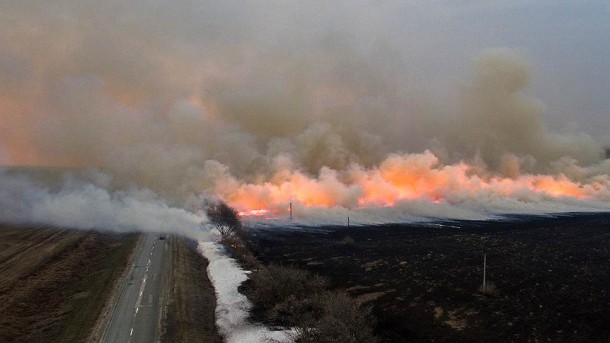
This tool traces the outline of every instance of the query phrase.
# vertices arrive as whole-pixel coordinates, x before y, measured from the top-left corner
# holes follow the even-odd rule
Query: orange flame
[[[288,203],[294,202],[303,206],[330,208],[338,206],[352,209],[373,206],[391,206],[400,201],[423,199],[435,203],[458,203],[466,199],[471,199],[482,196],[507,197],[522,201],[545,200],[556,198],[570,198],[584,200],[598,198],[607,198],[610,187],[610,181],[596,181],[585,185],[572,180],[563,175],[556,176],[527,174],[512,178],[478,174],[473,166],[462,162],[454,165],[441,165],[437,157],[429,151],[420,154],[402,155],[391,155],[376,168],[366,169],[355,164],[343,172],[322,167],[318,177],[312,178],[299,171],[278,171],[283,177],[270,179],[281,181],[256,183],[240,183],[233,178],[228,182],[220,182],[215,191],[233,206],[245,212],[256,213],[262,209],[275,213],[287,213]]]
[[[263,209],[257,209],[259,210],[256,210],[242,211],[237,214],[242,217],[260,217],[267,216],[270,212],[269,210]]]

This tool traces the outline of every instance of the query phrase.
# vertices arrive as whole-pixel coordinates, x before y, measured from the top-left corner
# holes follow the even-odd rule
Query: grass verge
[[[170,249],[170,263],[172,267],[170,278],[173,286],[170,291],[167,311],[163,326],[162,342],[198,342],[221,343],[222,339],[219,335],[215,323],[215,314],[216,302],[214,289],[207,277],[206,271],[208,262],[196,250],[197,242],[176,237],[171,237],[169,241]]]

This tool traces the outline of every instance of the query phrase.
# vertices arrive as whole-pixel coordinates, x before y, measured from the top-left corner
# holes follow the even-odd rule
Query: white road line
[[[138,298],[136,302],[136,308],[140,306],[144,289],[145,289],[146,281],[146,275],[145,275],[142,281]]]
[[[133,333],[133,328],[131,328],[130,335],[131,337]]]

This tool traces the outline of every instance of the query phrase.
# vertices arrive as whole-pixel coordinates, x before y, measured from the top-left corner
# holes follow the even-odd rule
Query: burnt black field
[[[495,341],[610,342],[610,214],[572,214],[553,217],[532,217],[524,216],[492,221],[448,221],[420,224],[400,224],[356,227],[280,228],[252,228],[250,242],[257,257],[266,263],[298,266],[328,277],[333,287],[346,290],[363,303],[372,306],[377,322],[377,332],[384,342],[457,341]],[[487,281],[496,286],[494,294],[483,295],[478,290],[483,280],[483,254],[487,254]]]

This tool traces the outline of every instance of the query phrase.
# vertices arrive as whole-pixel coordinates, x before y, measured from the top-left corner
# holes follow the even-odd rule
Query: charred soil
[[[420,225],[392,225],[350,228],[339,227],[284,229],[252,229],[249,244],[262,262],[297,266],[328,277],[334,288],[345,290],[362,302],[373,305],[373,311],[377,318],[377,334],[386,342],[425,341],[513,341],[522,342],[538,340],[561,341],[610,341],[610,296],[607,287],[610,281],[610,214],[585,214],[556,217],[522,217],[499,221],[457,221]],[[478,292],[483,280],[483,254],[487,254],[487,282],[492,282],[496,287],[489,295]]]

